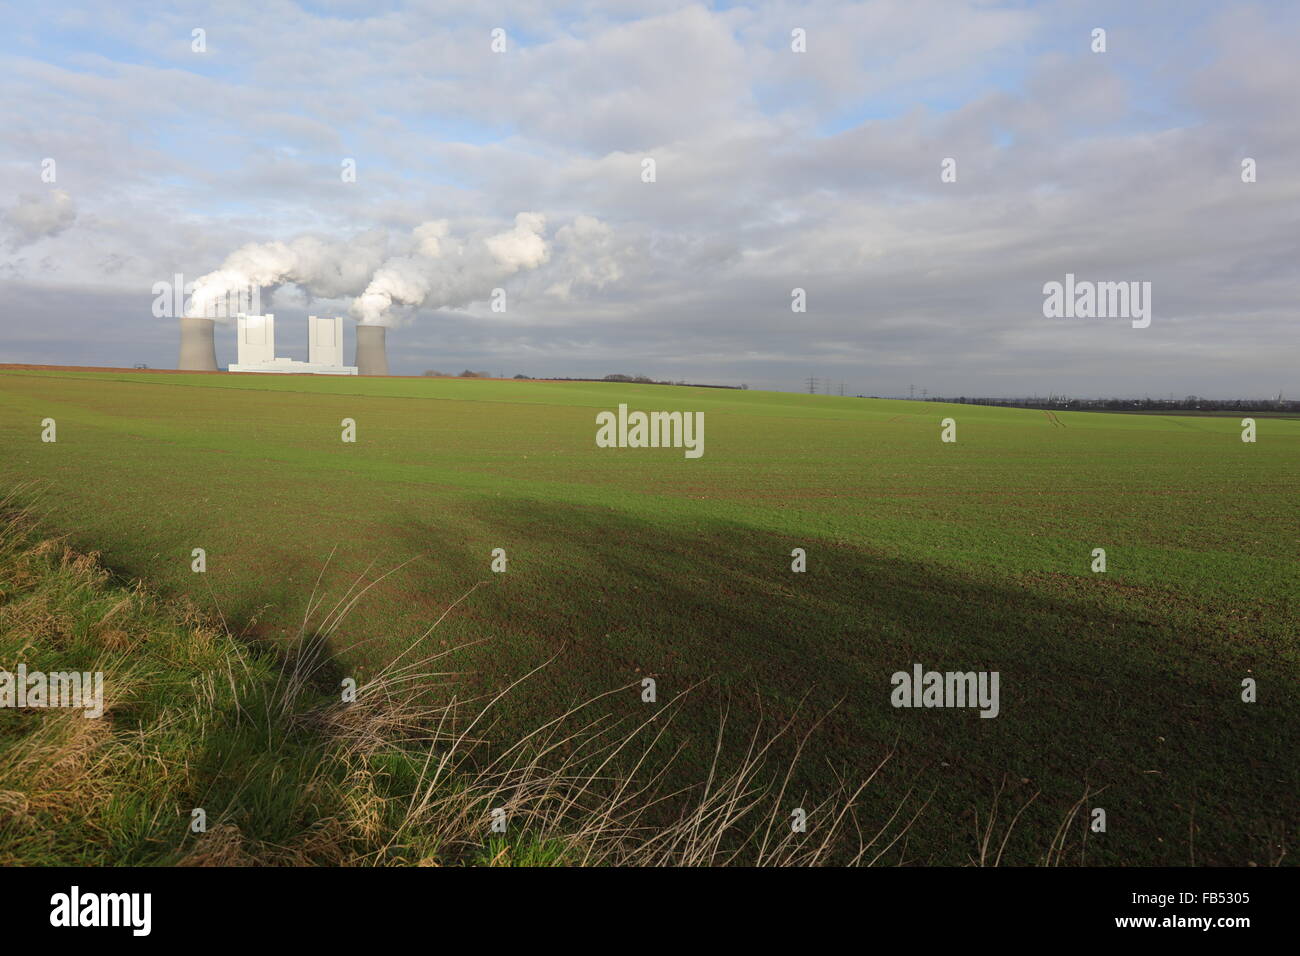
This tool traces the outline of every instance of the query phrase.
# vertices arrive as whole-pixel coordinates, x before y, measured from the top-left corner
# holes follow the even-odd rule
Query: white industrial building
[[[237,363],[229,365],[230,372],[248,372],[351,375],[358,374],[357,366],[343,366],[343,320],[339,318],[320,318],[309,315],[309,362],[275,357],[274,315],[239,315],[237,317]]]

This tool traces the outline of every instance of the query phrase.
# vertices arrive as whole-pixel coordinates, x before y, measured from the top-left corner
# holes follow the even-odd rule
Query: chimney
[[[180,318],[180,349],[178,365],[179,370],[218,371],[215,351],[214,330],[215,322],[211,319],[185,316]]]
[[[359,324],[356,327],[356,354],[355,363],[358,375],[374,375],[385,376],[389,374],[386,353],[386,326]]]

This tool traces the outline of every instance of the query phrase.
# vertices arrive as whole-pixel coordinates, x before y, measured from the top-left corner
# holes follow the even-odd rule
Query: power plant
[[[236,316],[238,362],[229,366],[229,372],[244,372],[352,375],[357,374],[357,368],[341,365],[342,341],[342,318],[320,319],[314,316],[309,317],[309,362],[303,362],[276,356],[274,315],[241,315]]]
[[[386,327],[374,325],[357,325],[356,363],[352,366],[343,365],[343,319],[309,316],[308,340],[309,360],[305,362],[275,356],[275,315],[248,315],[242,313],[236,316],[236,342],[237,360],[228,367],[229,372],[240,372],[355,375],[387,375]],[[215,346],[215,319],[184,316],[180,320],[181,343],[178,370],[218,371]]]
[[[180,320],[180,350],[177,368],[181,370],[206,371],[219,371],[216,360],[214,330],[215,326],[214,320],[205,318],[183,317]]]
[[[355,364],[359,375],[385,376],[389,374],[386,352],[386,327],[377,325],[360,325],[356,326],[356,345]]]

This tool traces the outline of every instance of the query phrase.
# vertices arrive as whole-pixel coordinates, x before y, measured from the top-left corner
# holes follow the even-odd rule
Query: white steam
[[[521,213],[516,216],[516,226],[511,230],[486,239],[484,245],[502,266],[512,272],[522,269],[535,269],[549,258],[547,246],[541,233],[545,225],[545,217],[534,213]]]
[[[490,296],[499,283],[518,271],[535,269],[547,261],[549,250],[543,234],[545,219],[540,214],[524,212],[517,215],[513,229],[478,240],[463,242],[449,241],[446,221],[429,222],[419,227],[413,233],[414,247],[409,255],[392,258],[380,267],[362,294],[352,302],[350,311],[360,324],[390,325],[395,323],[394,306],[462,307]]]
[[[324,298],[354,297],[349,310],[360,324],[392,325],[402,317],[393,310],[400,307],[463,307],[491,296],[493,290],[514,273],[540,268],[551,256],[544,233],[545,218],[535,212],[518,213],[513,227],[502,232],[462,240],[452,238],[447,220],[429,221],[415,228],[397,255],[390,255],[388,239],[383,232],[367,232],[349,242],[335,242],[306,236],[287,242],[254,243],[242,247],[227,257],[221,267],[197,280],[187,311],[190,316],[225,316],[219,305],[251,288],[264,288],[293,283],[310,296]]]
[[[356,295],[387,256],[388,238],[382,231],[373,230],[362,234],[347,242],[328,241],[311,236],[302,236],[287,243],[278,241],[248,244],[231,253],[219,269],[205,275],[196,281],[187,309],[190,316],[231,317],[224,304],[237,300],[254,288],[260,289],[294,282],[315,297],[329,298]]]

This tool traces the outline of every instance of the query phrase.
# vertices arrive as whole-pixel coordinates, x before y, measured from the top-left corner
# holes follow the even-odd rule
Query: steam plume
[[[447,220],[429,221],[414,229],[401,255],[389,255],[387,235],[376,231],[365,233],[350,242],[333,242],[305,235],[289,242],[251,243],[230,254],[220,268],[198,279],[186,311],[189,316],[223,317],[222,303],[249,289],[296,283],[312,296],[325,298],[354,297],[349,310],[361,325],[393,325],[399,318],[394,307],[461,307],[489,297],[496,286],[518,271],[537,269],[549,259],[550,251],[544,234],[545,218],[537,213],[519,212],[511,229],[484,237],[461,240],[452,238]]]
[[[365,290],[352,304],[350,312],[361,324],[390,325],[394,323],[393,306],[460,307],[488,297],[500,282],[518,271],[535,269],[549,259],[549,250],[544,235],[545,219],[540,214],[525,212],[517,215],[513,229],[475,241],[463,242],[449,241],[446,221],[426,223],[414,231],[414,247],[409,255],[390,259],[379,268]]]
[[[189,316],[228,317],[223,304],[255,287],[260,289],[292,282],[301,286],[314,296],[326,298],[355,295],[361,290],[387,255],[388,239],[383,231],[373,230],[361,234],[348,242],[331,241],[305,235],[288,242],[250,243],[230,254],[220,268],[197,279],[187,310]]]

